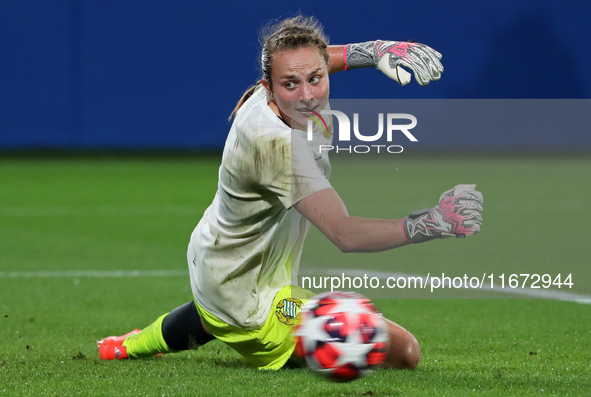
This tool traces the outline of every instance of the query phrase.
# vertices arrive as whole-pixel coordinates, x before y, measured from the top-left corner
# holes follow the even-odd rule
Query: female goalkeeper
[[[439,60],[441,55],[425,45],[405,42],[375,41],[343,46],[328,46],[322,27],[314,18],[298,16],[269,27],[262,37],[262,79],[243,95],[232,114],[234,118],[224,149],[216,196],[192,234],[187,255],[194,300],[161,317],[142,331],[137,330],[120,337],[108,337],[98,342],[100,357],[104,359],[134,358],[195,348],[215,338],[219,339],[238,351],[250,363],[263,369],[279,369],[291,358],[295,346],[290,333],[292,324],[278,310],[286,299],[292,302],[309,298],[311,293],[294,285],[306,235],[311,223],[344,252],[376,252],[447,236],[479,233],[482,218],[482,195],[471,185],[460,185],[443,194],[437,206],[396,220],[358,218],[349,215],[344,203],[329,182],[331,170],[327,152],[318,150],[320,145],[331,145],[333,130],[314,130],[312,141],[307,139],[307,120],[311,114],[329,108],[329,75],[338,71],[366,67],[377,67],[390,77],[396,78],[399,64],[411,69],[419,84],[426,85],[432,80],[438,80],[443,69]],[[390,346],[384,366],[398,368],[414,368],[420,360],[419,344],[410,332],[388,320]]]

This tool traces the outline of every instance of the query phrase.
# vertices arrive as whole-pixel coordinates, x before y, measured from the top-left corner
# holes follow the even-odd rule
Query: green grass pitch
[[[382,299],[376,305],[387,316],[411,331],[421,343],[422,360],[415,371],[380,370],[348,385],[324,381],[306,369],[286,369],[274,372],[251,369],[236,352],[215,341],[197,350],[152,359],[106,362],[99,360],[95,340],[146,326],[160,315],[191,299],[185,256],[188,237],[215,193],[219,156],[172,157],[97,157],[7,157],[0,160],[0,396],[138,395],[159,396],[233,395],[400,396],[591,396],[591,305],[561,300],[525,299],[521,295],[476,291],[466,299],[436,299],[426,293],[415,299]],[[591,162],[588,156],[407,156],[334,158],[332,182],[354,216],[398,218],[435,204],[440,193],[458,183],[476,183],[486,198],[482,234],[464,239],[437,241],[378,254],[342,254],[314,229],[309,233],[301,271],[311,268],[361,269],[412,274],[439,274],[479,276],[485,273],[572,274],[573,287],[565,291],[591,297],[588,244]],[[134,270],[168,272],[158,277],[116,273]]]

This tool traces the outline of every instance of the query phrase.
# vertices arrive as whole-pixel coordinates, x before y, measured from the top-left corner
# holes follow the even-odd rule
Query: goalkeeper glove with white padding
[[[436,238],[459,237],[479,233],[482,222],[482,214],[483,196],[481,192],[475,190],[476,185],[464,185],[457,186],[441,195],[439,203],[436,207],[414,212],[407,217],[403,219],[402,225],[405,238],[409,243],[418,243],[428,241]]]
[[[348,44],[345,48],[345,70],[374,66],[391,78],[403,85],[410,81],[410,74],[400,67],[401,65],[413,71],[415,78],[420,85],[427,85],[431,81],[439,80],[443,71],[443,67],[440,61],[442,55],[428,46],[419,43],[376,40],[362,43]]]

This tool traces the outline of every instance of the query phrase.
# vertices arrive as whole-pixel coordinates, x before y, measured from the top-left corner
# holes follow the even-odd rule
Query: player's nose
[[[305,100],[309,100],[314,99],[314,87],[313,87],[309,84],[306,83],[301,86],[300,95],[300,99]]]
[[[301,87],[300,92],[300,101],[302,101],[306,106],[311,107],[312,104],[315,98],[314,97],[314,89],[311,85],[307,84],[303,84]]]

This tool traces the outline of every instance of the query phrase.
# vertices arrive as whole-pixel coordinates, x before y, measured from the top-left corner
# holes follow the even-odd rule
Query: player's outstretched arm
[[[416,81],[421,85],[427,85],[431,81],[439,80],[444,69],[440,61],[443,55],[429,47],[421,43],[376,40],[367,42],[350,44],[343,46],[329,46],[329,72],[333,73],[343,70],[370,67],[376,67],[389,77],[403,85],[410,83],[410,74],[401,67],[410,69],[414,74]]]
[[[319,191],[299,201],[294,207],[299,212],[314,225],[343,252],[374,252],[383,251],[399,247],[411,243],[417,243],[439,238],[455,236],[462,236],[478,233],[482,222],[482,194],[474,189],[476,185],[459,185],[444,193],[440,198],[440,202],[436,207],[413,213],[406,218],[393,220],[353,217],[349,215],[344,203],[336,191],[331,188]]]
[[[294,207],[299,212],[314,225],[332,242],[343,252],[374,252],[387,250],[409,244],[404,237],[401,219],[395,220],[350,217],[343,201],[334,189],[328,188],[317,192],[299,201]]]

